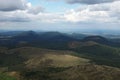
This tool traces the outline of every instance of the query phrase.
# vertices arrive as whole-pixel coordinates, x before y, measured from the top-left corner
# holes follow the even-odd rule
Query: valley
[[[119,80],[120,76],[120,53],[119,42],[115,42],[110,40],[107,38],[100,36],[88,36],[80,38],[74,36],[74,37],[64,33],[54,32],[49,32],[39,33],[31,31],[25,31],[27,32],[16,33],[16,35],[11,34],[10,37],[4,36],[6,37],[1,37],[0,42],[0,80],[97,80]]]

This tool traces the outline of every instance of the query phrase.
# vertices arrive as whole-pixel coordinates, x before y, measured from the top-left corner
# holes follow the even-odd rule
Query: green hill
[[[93,64],[83,64],[85,65],[81,65],[72,67],[65,68],[61,67],[57,68],[52,67],[51,69],[51,67],[47,68],[44,68],[38,71],[34,70],[28,70],[21,72],[21,80],[119,80],[120,78],[120,69],[106,66],[102,66]]]
[[[109,57],[113,56],[113,60],[117,60],[117,55],[119,58],[119,56],[118,52],[113,53],[115,50],[119,51],[118,49],[102,45],[92,42],[91,42],[84,43],[80,43],[79,45],[72,47],[71,45],[71,50],[74,50],[72,51],[54,50],[44,49],[32,47],[27,47],[17,48],[11,49],[1,48],[1,50],[4,49],[0,54],[0,61],[4,64],[0,64],[0,71],[5,73],[10,76],[3,75],[5,74],[0,74],[2,79],[0,80],[14,80],[13,76],[14,77],[19,80],[79,80],[119,80],[120,76],[120,69],[118,68],[106,66],[107,64],[107,60],[110,61],[112,61],[111,57],[110,59]],[[101,54],[100,53],[98,50],[103,51],[102,52],[103,54]],[[115,64],[116,67],[116,63],[110,62],[108,63]],[[103,65],[97,65],[99,62],[99,64],[101,63]],[[106,52],[109,51],[110,55]],[[103,56],[104,53],[105,55],[109,55],[107,56]],[[95,52],[91,51],[94,50]],[[75,51],[77,52],[72,52]],[[98,63],[97,61],[98,59]],[[102,61],[103,59],[103,63]]]
[[[71,66],[80,65],[80,64],[90,62],[88,61],[90,60],[79,57],[72,55],[74,54],[78,54],[76,53],[71,51],[67,51],[53,50],[44,49],[31,47],[25,47],[21,48],[18,48],[10,50],[9,49],[9,53],[13,54],[11,55],[17,54],[26,61],[22,62],[27,66],[25,67],[31,68],[35,68],[39,67],[38,68],[42,66],[46,66],[50,67],[48,66],[61,67],[67,67]]]
[[[120,49],[118,48],[116,48],[104,45],[89,41],[90,42],[84,42],[80,43],[82,42],[77,42],[71,43],[69,44],[70,50],[72,50],[78,53],[79,53],[80,56],[87,58],[98,64],[109,65],[109,66],[120,67]]]

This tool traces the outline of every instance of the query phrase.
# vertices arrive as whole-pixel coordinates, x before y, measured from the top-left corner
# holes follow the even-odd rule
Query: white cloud
[[[0,18],[1,16],[0,21],[0,22],[4,23],[5,22],[13,22],[11,23],[18,22],[33,22],[37,21],[47,23],[51,23],[60,22],[64,20],[64,18],[63,14],[52,13],[42,12],[38,12],[37,14],[35,13],[31,13],[27,11],[29,10],[24,10],[20,11],[22,10],[16,10],[18,11],[6,12],[0,12]]]
[[[12,12],[0,12],[0,22],[26,22],[30,21],[30,19],[26,13],[24,12],[26,11],[14,11]]]
[[[0,22],[4,23],[5,22],[27,22],[34,21],[32,22],[37,21],[47,23],[52,23],[69,22],[73,23],[86,22],[95,22],[93,23],[102,22],[102,23],[109,22],[111,23],[120,22],[120,14],[119,16],[120,12],[120,1],[114,1],[116,2],[109,3],[97,4],[91,5],[87,5],[81,8],[78,8],[66,11],[67,12],[59,13],[61,12],[56,13],[44,12],[44,8],[40,6],[36,7],[37,6],[31,6],[33,5],[29,2],[26,2],[25,6],[26,4],[27,8],[24,10],[20,10],[23,8],[20,8],[16,10],[12,9],[14,11],[7,10],[9,11],[0,11]],[[21,1],[23,0],[18,0]]]
[[[43,22],[54,23],[59,22],[63,22],[64,21],[64,17],[63,14],[51,13],[43,13],[39,14],[37,19],[41,20]]]
[[[70,10],[72,11],[69,11],[64,15],[67,21],[74,22],[120,22],[120,15],[119,17],[120,11],[120,4],[119,6],[120,2],[120,1],[115,1],[117,2],[107,3],[101,4],[89,5],[84,8],[81,9],[81,8]]]

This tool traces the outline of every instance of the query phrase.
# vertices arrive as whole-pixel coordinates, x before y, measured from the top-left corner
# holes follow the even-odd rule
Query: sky
[[[0,30],[39,30],[58,31],[78,31],[94,30],[98,31],[99,30],[109,30],[120,31],[120,8],[120,0],[0,0]]]

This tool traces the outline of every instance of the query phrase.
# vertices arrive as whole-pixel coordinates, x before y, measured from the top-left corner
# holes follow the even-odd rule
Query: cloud
[[[108,3],[118,1],[120,1],[120,0],[62,0],[64,1],[70,4],[77,4],[75,3],[80,4],[78,3],[83,4],[89,4],[90,5],[95,4]],[[60,0],[45,0],[48,1],[57,1],[55,2],[60,1],[62,1]]]
[[[11,12],[0,12],[0,22],[27,22],[31,21],[31,20],[28,14],[24,11],[15,11]]]
[[[99,4],[88,5],[84,5],[84,7],[77,8],[69,10],[68,10],[65,12],[59,13],[61,12],[55,12],[51,13],[46,11],[45,10],[43,7],[39,6],[32,6],[32,4],[27,2],[27,8],[23,10],[20,10],[23,8],[19,8],[19,10],[12,9],[12,11],[8,10],[9,11],[0,11],[0,22],[14,22],[12,23],[17,22],[36,22],[34,21],[38,22],[51,23],[59,23],[63,22],[63,23],[67,22],[68,24],[68,22],[73,23],[81,23],[81,22],[85,23],[92,22],[96,23],[100,22],[104,23],[107,22],[111,23],[120,22],[120,7],[119,9],[120,5],[119,6],[120,2],[120,1],[115,1],[115,2]]]
[[[99,22],[97,21],[102,22],[100,21],[105,22],[106,22],[110,19],[108,19],[109,17],[108,13],[104,11],[91,11],[88,9],[84,9],[86,10],[78,11],[72,10],[66,13],[68,14],[65,14],[65,17],[67,21],[74,22],[97,22],[95,21]]]
[[[44,12],[45,9],[43,7],[39,6],[35,7],[29,7],[28,11],[27,12],[32,14],[36,14],[34,15],[41,13],[39,12]]]
[[[0,11],[11,11],[18,10],[22,10],[26,9],[27,5],[27,2],[24,0],[0,0]]]
[[[65,20],[64,15],[62,14],[58,14],[60,13],[56,14],[58,13],[41,13],[37,16],[36,17],[38,18],[35,18],[43,22],[50,23],[57,23],[58,21],[58,23],[66,21]]]
[[[4,1],[0,0],[0,22],[4,23],[5,22],[29,22],[34,20],[37,19],[36,16],[38,17],[38,14],[42,12],[44,12],[44,8],[40,6],[36,6],[38,7],[32,5],[30,2],[26,2],[25,0],[2,0]]]
[[[1,22],[28,22],[29,20],[29,19],[21,17],[3,17],[5,18],[1,18],[0,21]],[[11,18],[12,18],[12,19],[11,20]]]
[[[120,21],[120,15],[119,17],[120,11],[120,7],[119,9],[120,5],[119,6],[120,2],[120,1],[116,1],[116,2],[109,3],[99,4],[89,5],[83,8],[72,9],[72,10],[66,12],[66,14],[64,15],[67,21],[72,22],[78,22],[76,23],[83,22],[95,22],[93,23],[101,22],[106,23],[104,22],[115,23],[117,22],[118,24]]]
[[[118,1],[120,0],[64,0],[68,3],[73,4],[77,3],[90,4],[95,4],[106,3],[111,2]]]
[[[13,22],[11,23],[18,22],[39,22],[43,23],[41,22],[46,23],[53,23],[60,22],[64,20],[64,18],[63,14],[59,14],[58,12],[58,14],[56,13],[42,12],[38,12],[37,14],[35,13],[31,13],[27,11],[29,10],[22,10],[24,11],[18,10],[17,11],[7,12],[0,12],[0,22],[3,22],[1,23],[6,22]]]

